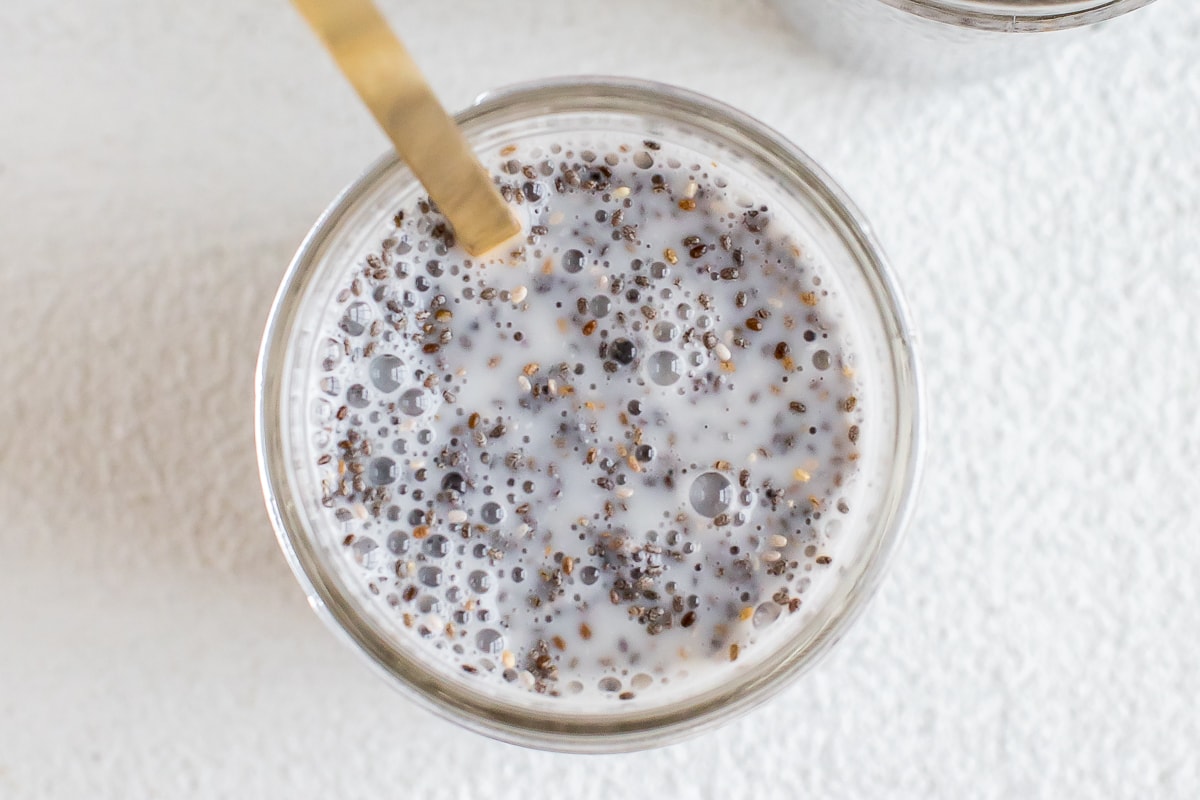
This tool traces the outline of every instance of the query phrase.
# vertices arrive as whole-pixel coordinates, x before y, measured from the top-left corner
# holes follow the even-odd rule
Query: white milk
[[[869,438],[848,330],[849,311],[766,196],[694,153],[654,142],[527,140],[492,155],[490,166],[526,224],[526,240],[485,261],[473,260],[445,239],[445,222],[426,205],[407,209],[369,255],[347,265],[305,382],[311,394],[311,455],[320,481],[307,488],[323,501],[326,544],[341,554],[343,573],[407,649],[492,691],[640,703],[717,683],[799,629],[835,580],[840,558],[857,546],[858,447]]]

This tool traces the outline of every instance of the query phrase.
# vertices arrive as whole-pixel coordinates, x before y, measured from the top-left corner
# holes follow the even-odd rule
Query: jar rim
[[[938,22],[969,28],[1001,32],[1045,32],[1079,27],[1103,22],[1147,5],[1154,0],[1041,0],[1037,2],[1015,2],[1011,0],[879,0],[899,10]]]
[[[886,347],[898,397],[893,482],[880,529],[866,540],[870,552],[844,602],[801,652],[784,653],[746,671],[746,677],[687,698],[667,707],[593,718],[562,719],[561,715],[526,709],[451,686],[370,631],[305,536],[306,523],[291,485],[281,422],[288,348],[307,277],[318,271],[321,243],[338,231],[341,220],[372,187],[402,166],[394,153],[388,153],[333,201],[302,242],[286,273],[268,317],[257,368],[255,432],[260,475],[269,515],[283,552],[314,609],[331,628],[421,706],[476,732],[511,743],[570,752],[617,752],[667,744],[713,726],[766,700],[770,690],[798,675],[843,634],[877,586],[911,514],[924,447],[922,382],[907,308],[882,251],[862,215],[843,192],[807,155],[769,128],[737,110],[699,94],[656,82],[604,77],[575,77],[540,81],[487,92],[455,118],[460,126],[495,124],[551,111],[631,112],[694,125],[744,151],[760,150],[789,171],[783,182],[808,192],[853,252],[853,259],[868,281],[889,339]]]

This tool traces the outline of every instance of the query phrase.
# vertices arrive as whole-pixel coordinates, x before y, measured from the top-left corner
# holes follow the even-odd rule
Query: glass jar
[[[870,72],[921,78],[983,78],[1033,63],[1082,38],[1084,30],[1149,4],[1152,0],[885,0],[775,0],[778,7],[804,35],[840,63]]]
[[[464,559],[482,556],[489,546],[503,548],[530,531],[478,534],[487,527],[464,522],[468,511],[424,518],[382,501],[373,510],[341,503],[362,488],[376,469],[351,466],[348,472],[338,450],[358,448],[363,440],[346,432],[346,421],[360,419],[367,436],[397,421],[359,407],[366,392],[321,377],[334,363],[377,354],[375,345],[361,346],[367,328],[382,328],[361,317],[361,325],[345,309],[375,296],[380,314],[402,310],[395,282],[428,281],[427,277],[395,278],[408,272],[394,256],[414,243],[397,237],[398,209],[419,207],[419,186],[408,169],[388,154],[333,202],[304,240],[282,283],[267,323],[256,380],[256,443],[267,506],[281,546],[316,612],[352,647],[415,702],[470,729],[512,743],[575,752],[623,751],[670,743],[753,708],[807,668],[845,632],[873,592],[909,515],[921,451],[921,418],[916,354],[909,322],[891,272],[864,219],[824,171],[777,134],[739,112],[683,89],[622,79],[570,79],[490,92],[456,118],[469,141],[500,180],[524,181],[528,199],[518,206],[533,251],[538,211],[533,199],[556,187],[571,191],[549,174],[568,175],[547,158],[540,170],[504,159],[534,141],[533,153],[556,153],[563,170],[572,156],[592,163],[596,154],[570,149],[616,142],[634,143],[621,151],[647,165],[653,158],[668,167],[675,163],[672,153],[704,154],[694,167],[706,175],[720,163],[719,187],[732,180],[755,195],[738,213],[755,220],[764,199],[773,213],[772,224],[796,232],[805,254],[823,278],[821,295],[836,295],[847,312],[839,322],[855,342],[853,356],[847,358],[840,373],[858,383],[863,401],[856,411],[866,433],[853,448],[855,509],[829,509],[816,543],[826,542],[838,526],[837,563],[817,557],[820,589],[789,609],[765,603],[773,626],[745,648],[726,646],[711,669],[702,657],[670,676],[663,670],[631,677],[619,671],[599,683],[607,695],[572,680],[566,645],[517,657],[477,651],[495,642],[465,637],[495,577],[471,575],[461,561],[454,567],[455,551]],[[436,271],[426,261],[425,272],[442,276],[439,280],[468,281],[472,270],[504,270],[492,273],[498,281],[513,273],[511,266],[472,264],[444,237],[431,249],[419,240],[415,249],[438,255]],[[578,593],[569,615],[588,604],[583,550],[576,568],[557,553],[551,568],[564,589]],[[779,319],[815,318],[816,294],[767,298]],[[817,366],[796,372],[815,387],[823,379],[814,371],[831,367],[829,352],[808,356]],[[534,688],[531,670],[543,660],[562,682]],[[524,287],[501,292],[506,314],[526,299]],[[379,441],[390,469],[409,445]],[[815,543],[792,563],[798,573],[812,568]],[[615,597],[598,558],[601,603]],[[708,189],[680,186],[679,209]],[[525,510],[534,524],[552,513],[547,505]],[[427,572],[433,560],[452,550],[444,571]],[[602,195],[610,205],[629,195],[624,186]],[[626,622],[597,623],[596,640]],[[417,597],[419,584],[439,586],[437,596]],[[673,634],[683,635],[687,615],[672,617]],[[531,342],[514,337],[501,352],[510,352]],[[391,483],[396,493],[415,498],[417,490]],[[551,274],[551,259],[527,274]],[[395,346],[397,337],[380,333],[381,347]],[[613,240],[629,239],[611,218]],[[553,347],[557,334],[539,338],[538,346]],[[671,328],[653,327],[659,342],[671,334]],[[668,274],[667,261],[655,262],[658,278]],[[650,177],[658,190],[667,191],[662,175]],[[604,269],[589,267],[607,287]],[[835,399],[848,412],[855,399]],[[751,626],[747,613],[731,624]],[[632,324],[648,338],[651,325]],[[459,424],[462,434],[487,439]],[[386,377],[383,390],[400,385]],[[438,622],[421,622],[426,611]],[[332,341],[326,332],[342,325]],[[444,619],[461,620],[462,631]],[[628,623],[634,633],[649,629]]]

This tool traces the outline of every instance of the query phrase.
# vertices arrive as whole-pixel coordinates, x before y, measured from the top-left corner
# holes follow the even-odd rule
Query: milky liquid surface
[[[855,367],[849,311],[770,197],[689,150],[611,135],[602,140],[527,139],[483,158],[525,223],[525,240],[481,261],[455,246],[447,224],[426,201],[400,210],[369,253],[346,265],[306,374],[314,497],[320,498],[319,531],[345,575],[406,649],[490,691],[642,702],[682,687],[708,686],[763,655],[801,626],[836,583],[839,560],[861,542],[855,513],[865,404]]]

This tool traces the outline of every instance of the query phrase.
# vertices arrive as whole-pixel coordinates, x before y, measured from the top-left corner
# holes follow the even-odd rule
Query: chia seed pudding
[[[738,686],[794,670],[835,638],[829,633],[860,604],[900,524],[913,475],[910,354],[889,326],[902,321],[889,285],[843,255],[849,248],[800,207],[784,182],[712,140],[633,118],[596,124],[593,98],[582,99],[580,117],[544,125],[498,125],[475,141],[480,158],[524,226],[520,238],[479,259],[455,244],[452,228],[409,178],[369,177],[368,190],[321,222],[285,285],[264,348],[260,438],[268,496],[285,549],[314,600],[384,668],[469,724],[511,740],[557,747],[563,731],[679,729],[692,714],[715,718],[755,697]],[[482,705],[500,717],[531,715],[519,722],[483,723]],[[709,704],[668,723],[654,721],[692,703]]]
[[[773,218],[770,199],[738,185],[698,154],[650,140],[527,140],[490,153],[501,194],[528,219],[523,243],[480,261],[456,247],[450,227],[426,199],[398,211],[374,250],[347,267],[330,307],[310,375],[314,459],[328,535],[340,541],[347,568],[389,609],[413,646],[481,680],[548,695],[598,694],[623,702],[751,655],[762,633],[802,612],[835,567],[840,543],[831,533],[852,510],[865,403],[854,374],[854,353],[838,300],[787,225]]]

